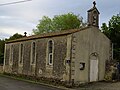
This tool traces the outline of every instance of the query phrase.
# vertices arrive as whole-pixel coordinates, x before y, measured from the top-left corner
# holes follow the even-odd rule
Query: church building
[[[100,14],[97,8],[96,9],[96,4],[94,1],[93,6],[89,11],[88,9],[88,26],[84,28],[78,29],[73,29],[59,32],[55,32],[38,35],[28,36],[19,39],[6,42],[5,46],[4,67],[4,72],[8,73],[17,74],[22,74],[24,75],[49,78],[57,79],[61,81],[69,82],[80,83],[90,82],[103,80],[105,75],[105,66],[106,60],[110,60],[111,44],[110,40],[100,31],[99,26],[99,14]]]

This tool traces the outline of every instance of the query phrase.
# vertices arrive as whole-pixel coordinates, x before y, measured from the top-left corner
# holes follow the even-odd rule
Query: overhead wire
[[[0,4],[0,6],[9,5],[21,3],[31,1],[33,0],[21,0],[23,1],[18,1],[6,3]]]

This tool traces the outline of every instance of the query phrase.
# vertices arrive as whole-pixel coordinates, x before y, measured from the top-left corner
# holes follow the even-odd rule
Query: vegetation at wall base
[[[5,76],[19,80],[25,81],[37,84],[47,85],[51,86],[55,86],[59,87],[60,86],[72,88],[72,86],[67,84],[67,83],[60,80],[56,78],[56,79],[53,78],[41,77],[32,76],[20,74],[16,74],[8,73],[5,72],[1,75]]]

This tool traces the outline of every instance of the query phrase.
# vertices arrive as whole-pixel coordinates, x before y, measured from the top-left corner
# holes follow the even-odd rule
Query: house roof
[[[88,28],[90,28],[90,26],[87,27],[79,29],[73,29],[67,30],[56,32],[46,33],[38,35],[27,36],[19,39],[8,41],[5,43],[11,43],[24,41],[36,39],[45,38],[51,37],[60,36],[71,34],[76,32],[84,30]]]

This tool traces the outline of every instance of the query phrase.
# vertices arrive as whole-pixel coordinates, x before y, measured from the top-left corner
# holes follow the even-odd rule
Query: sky
[[[20,3],[8,5],[1,5],[2,4],[14,2],[25,1],[23,0],[0,0],[0,34],[0,39],[3,39],[8,38],[14,34],[17,33],[24,35],[24,32],[27,32],[27,35],[32,35],[32,29],[35,29],[37,24],[38,24],[40,19],[44,16],[48,16],[48,17],[52,18],[56,15],[66,14],[67,13],[72,12],[77,15],[80,14],[83,18],[83,19],[87,21],[87,10],[88,10],[93,7],[93,4],[92,4],[94,0],[31,0],[27,2]],[[101,27],[102,23],[108,23],[108,22],[113,15],[118,15],[116,14],[120,13],[120,0],[96,0],[97,5],[96,6],[98,9],[100,13],[100,25]]]

